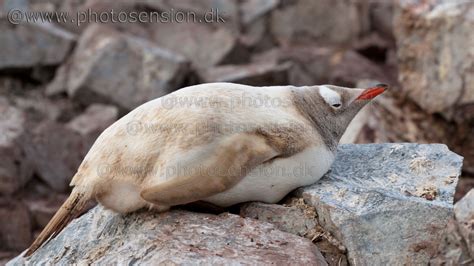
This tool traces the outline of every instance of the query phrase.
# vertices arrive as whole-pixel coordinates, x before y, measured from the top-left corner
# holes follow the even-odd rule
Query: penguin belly
[[[293,190],[299,187],[312,184],[319,180],[329,169],[335,158],[335,153],[322,146],[308,148],[299,153],[289,157],[285,158],[276,159],[272,161],[258,166],[249,173],[238,183],[230,189],[202,200],[222,207],[230,206],[239,203],[249,201],[259,201],[269,203],[275,203],[279,201]]]

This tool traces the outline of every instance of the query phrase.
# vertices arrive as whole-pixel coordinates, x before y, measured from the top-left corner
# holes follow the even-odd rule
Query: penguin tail
[[[57,236],[66,226],[84,210],[90,198],[84,193],[79,191],[78,187],[73,189],[70,195],[55,214],[43,230],[36,239],[31,245],[28,249],[24,256],[25,257],[29,257],[39,248],[45,243],[51,239]]]

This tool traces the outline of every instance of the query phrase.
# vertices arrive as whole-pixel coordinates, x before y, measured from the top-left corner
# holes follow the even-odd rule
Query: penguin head
[[[354,116],[363,107],[374,98],[388,89],[388,85],[384,84],[379,84],[372,87],[364,89],[350,88],[340,87],[332,85],[321,85],[317,87],[319,95],[322,101],[326,106],[326,111],[335,115],[352,119],[351,114]]]
[[[338,143],[350,122],[363,107],[378,95],[379,95],[388,89],[388,85],[383,84],[379,84],[372,87],[363,89],[342,87],[331,85],[323,85],[311,87],[310,89],[313,93],[310,93],[312,99],[308,101],[318,105],[311,108],[314,113],[310,115],[317,126],[326,143]]]

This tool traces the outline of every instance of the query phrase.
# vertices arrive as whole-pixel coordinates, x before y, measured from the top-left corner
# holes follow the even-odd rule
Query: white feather
[[[326,86],[319,86],[319,92],[322,97],[329,105],[340,104],[341,104],[341,97],[339,93],[333,90]]]

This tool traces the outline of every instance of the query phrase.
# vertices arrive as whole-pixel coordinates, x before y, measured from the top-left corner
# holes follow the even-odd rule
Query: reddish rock
[[[32,129],[27,141],[24,145],[28,160],[32,162],[35,171],[38,176],[52,188],[56,191],[61,192],[65,192],[83,157],[84,145],[81,136],[77,133],[58,123],[50,121],[44,121]]]
[[[78,133],[83,137],[84,147],[85,151],[88,151],[99,135],[110,125],[117,120],[118,116],[118,110],[115,106],[98,104],[93,104],[87,108],[85,112],[76,117],[66,125],[70,129]]]
[[[9,250],[20,251],[28,247],[32,238],[32,225],[30,219],[30,215],[26,206],[21,202],[10,199],[0,198],[0,250]]]
[[[39,228],[40,230],[46,226],[56,212],[66,199],[68,195],[63,195],[57,194],[59,195],[49,195],[48,197],[38,198],[33,198],[26,201],[28,205],[29,210],[33,219],[35,228]]]
[[[381,67],[363,56],[351,50],[341,50],[309,46],[297,46],[280,49],[275,49],[260,55],[254,57],[254,60],[260,62],[291,62],[292,66],[289,70],[289,84],[299,86],[319,84],[336,84],[342,86],[355,87],[357,83],[360,79],[375,79],[388,84],[393,84],[390,77],[387,77]]]
[[[307,239],[277,230],[273,225],[239,217],[231,214],[214,215],[176,210],[159,214],[151,212],[136,212],[125,216],[108,211],[101,207],[96,207],[70,224],[62,233],[35,252],[27,261],[32,264],[50,264],[53,256],[56,264],[80,264],[84,263],[111,264],[128,264],[134,262],[142,264],[210,264],[214,265],[245,264],[284,264],[307,265],[327,265],[318,248]],[[26,263],[25,259],[20,256],[9,262],[12,265],[22,265]]]
[[[458,222],[459,231],[465,242],[467,246],[468,251],[473,259],[474,257],[474,189],[471,189],[461,200],[456,203],[454,208],[456,221]]]
[[[291,63],[274,64],[276,63],[256,63],[245,65],[226,65],[207,69],[201,72],[201,75],[204,82],[230,82],[256,86],[284,85],[288,85],[288,72],[291,66]]]
[[[26,128],[25,121],[25,114],[19,109],[10,105],[6,98],[0,97],[0,179],[0,195],[8,195],[12,194],[28,182],[33,173],[31,165],[27,160],[24,152],[20,144],[24,141]]]

